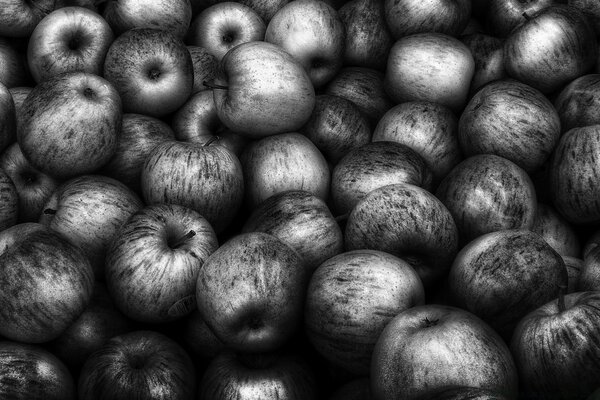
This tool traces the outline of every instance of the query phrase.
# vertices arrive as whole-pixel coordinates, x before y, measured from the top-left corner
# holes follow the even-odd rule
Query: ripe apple
[[[471,312],[483,319],[504,338],[509,340],[518,321],[531,311],[556,297],[560,287],[566,289],[568,285],[568,275],[562,258],[540,235],[525,229],[509,229],[490,233],[480,236],[464,246],[455,258],[447,278],[449,292],[452,304]]]
[[[579,238],[575,228],[558,213],[552,205],[542,203],[538,203],[536,215],[534,223],[531,229],[542,236],[551,247],[561,255],[569,257],[580,257],[581,253],[581,247]]]
[[[487,324],[470,312],[450,306],[429,304],[410,308],[396,315],[386,326],[378,339],[373,352],[371,368],[371,391],[374,400],[385,400],[395,398],[407,400],[430,398],[441,389],[457,386],[464,386],[491,390],[512,398],[516,398],[518,389],[516,368],[509,349],[498,334]]]
[[[563,4],[555,4],[547,7],[530,16],[528,20],[514,30],[506,40],[504,46],[505,69],[508,75],[545,93],[551,93],[560,89],[571,81],[589,72],[595,65],[598,55],[598,46],[594,29],[586,15],[576,7]]]
[[[76,6],[58,8],[46,16],[37,24],[28,42],[27,55],[29,70],[34,80],[38,83],[62,72],[82,71],[97,75],[102,75],[104,60],[109,47],[114,39],[113,33],[109,25],[101,15],[87,8]]]
[[[107,287],[118,309],[133,320],[150,323],[160,323],[174,321],[188,314],[196,308],[196,283],[200,269],[205,261],[218,247],[217,236],[207,220],[194,210],[181,206],[169,204],[160,204],[146,207],[136,212],[125,222],[114,236],[106,254],[105,271]]]
[[[372,136],[372,141],[394,141],[408,146],[417,152],[425,161],[433,174],[433,187],[437,187],[439,183],[462,159],[457,137],[458,127],[458,119],[452,111],[447,107],[434,102],[420,101],[410,101],[398,104],[386,112],[377,123]]]
[[[114,236],[123,223],[134,213],[143,207],[143,203],[133,191],[122,183],[112,178],[101,175],[83,175],[63,182],[52,194],[48,199],[40,216],[39,222],[79,247],[89,260],[93,268],[96,279],[103,279],[106,250]]]
[[[262,41],[254,41],[241,44],[230,50],[221,61],[220,72],[215,80],[213,92],[218,115],[224,125],[236,132],[252,138],[259,138],[279,133],[296,131],[304,125],[312,113],[315,103],[315,91],[308,75],[300,63],[282,48],[274,44]]]
[[[48,14],[54,10],[55,4],[55,0],[34,0],[30,1],[18,0],[0,0],[0,36],[7,37],[21,37],[25,38],[30,36],[36,25]]]
[[[29,80],[29,72],[27,66],[26,58],[24,52],[19,52],[8,38],[0,37],[0,83],[9,88],[11,88],[27,84]]]
[[[273,235],[294,249],[303,259],[307,268],[312,271],[325,261],[343,251],[343,232],[324,200],[313,194],[303,190],[292,190],[278,193],[269,197],[257,206],[251,213],[242,227],[242,232],[263,232]]]
[[[347,220],[344,239],[346,250],[371,249],[390,253],[406,260],[416,269],[426,288],[446,274],[458,250],[458,231],[452,216],[446,207],[432,194],[423,188],[406,183],[399,183],[381,187],[372,191],[360,200],[351,212]]]
[[[464,244],[486,233],[507,229],[529,229],[533,227],[535,221],[537,206],[537,201],[535,189],[528,174],[514,163],[504,158],[489,154],[483,154],[470,157],[464,160],[451,170],[449,174],[442,180],[435,193],[454,218],[459,231],[462,243]]]
[[[170,32],[178,38],[183,39],[189,28],[192,17],[192,9],[190,0],[109,0],[104,3],[103,15],[104,19],[109,23],[116,35],[120,35],[126,31],[135,28],[149,28],[165,30]]]
[[[188,50],[190,53],[192,61],[194,73],[193,93],[210,89],[203,83],[214,81],[217,72],[219,61],[206,49],[199,46],[187,45]]]
[[[38,221],[43,208],[47,201],[59,184],[57,180],[46,174],[35,169],[24,156],[20,149],[19,145],[15,142],[8,147],[5,151],[0,154],[0,167],[13,183],[15,187],[18,200],[18,222],[29,222]]]
[[[199,274],[196,290],[198,309],[202,317],[213,332],[227,347],[244,352],[268,352],[279,348],[295,333],[301,322],[306,289],[310,275],[309,269],[305,267],[303,260],[297,252],[274,236],[261,232],[251,232],[234,236],[220,246],[205,262]]]
[[[244,194],[244,182],[242,166],[238,158],[228,148],[209,142],[204,144],[173,141],[168,141],[156,146],[147,157],[142,169],[141,180],[141,186],[143,197],[147,205],[165,203],[177,204],[193,209],[207,219],[217,234],[223,232],[233,220],[242,203]]]
[[[0,341],[0,397],[4,399],[55,400],[76,400],[76,387],[73,377],[63,362],[50,352],[40,346],[10,341]]]
[[[240,160],[244,175],[246,203],[252,209],[272,195],[289,190],[303,190],[313,194],[322,199],[327,200],[330,183],[330,171],[326,160],[322,154],[308,138],[300,133],[291,132],[274,135],[249,143],[240,156]]]
[[[480,89],[469,101],[459,119],[458,132],[459,144],[465,156],[480,154],[494,154],[512,161],[528,172],[538,170],[549,157],[558,142],[561,132],[559,115],[548,98],[538,90],[526,84],[513,79],[505,79],[492,82]]]
[[[116,89],[105,79],[99,76],[83,72],[67,72],[52,77],[35,86],[22,105],[22,119],[18,120],[17,140],[22,151],[33,167],[58,179],[63,179],[94,172],[107,163],[115,152],[118,134],[121,128],[122,118],[121,99]]]
[[[194,364],[189,356],[179,344],[167,336],[156,331],[138,330],[113,337],[87,359],[80,373],[78,383],[78,395],[80,400],[87,400],[111,398],[116,399],[128,399],[141,398],[149,400],[169,399],[174,400],[185,400],[193,398],[196,392],[196,377]]]
[[[221,61],[224,55],[232,48],[242,43],[253,41],[261,41],[265,39],[266,24],[258,14],[250,7],[239,2],[223,1],[206,8],[195,17],[187,34],[187,41],[189,45],[199,46],[207,50],[209,54],[213,55],[217,61]]]
[[[57,234],[36,223],[27,223],[15,225],[0,232],[0,264],[4,266],[0,270],[0,279],[3,289],[0,293],[0,301],[3,306],[0,310],[0,334],[9,339],[29,343],[43,343],[56,338],[75,321],[84,310],[91,299],[94,278],[91,266],[83,252],[76,246]]]
[[[487,83],[496,80],[505,78],[506,74],[504,66],[504,40],[478,31],[470,34],[461,36],[460,40],[468,46],[473,56],[475,63],[475,71],[470,86],[469,92],[470,96]]]
[[[122,100],[124,112],[142,114],[157,117],[162,117],[178,109],[187,99],[191,95],[193,86],[193,66],[191,56],[183,40],[168,31],[150,28],[133,28],[120,35],[112,42],[107,53],[104,64],[104,77],[114,85]]]
[[[304,319],[306,331],[311,343],[321,355],[331,362],[357,375],[368,375],[370,367],[372,351],[379,336],[387,324],[394,316],[408,308],[425,303],[425,292],[420,278],[416,271],[405,261],[388,253],[372,250],[355,250],[337,255],[323,262],[312,274],[306,295]]]
[[[589,338],[597,338],[600,333],[597,329],[600,325],[600,291],[570,293],[551,300],[528,314],[519,322],[510,345],[518,371],[524,398],[565,399],[585,399],[597,389],[600,381],[600,370],[596,367],[600,354],[600,348],[597,341]]]
[[[4,170],[0,168],[0,231],[1,231],[14,225],[18,222],[19,216],[19,197],[17,189],[10,177]]]
[[[16,140],[16,131],[17,121],[15,104],[11,93],[7,86],[6,86],[0,82],[0,152],[2,152],[12,143]]]
[[[560,0],[532,0],[528,1],[514,0],[486,0],[487,6],[481,6],[483,11],[481,19],[485,21],[487,30],[493,35],[498,37],[505,38],[509,36],[515,28],[524,23],[532,16],[538,12],[552,5],[565,2]],[[477,0],[472,3],[478,3]]]
[[[594,111],[600,104],[600,74],[585,74],[575,79],[566,85],[558,94],[554,101],[554,105],[560,118],[562,132],[566,132],[572,128],[600,124],[600,119]]]
[[[457,112],[461,111],[467,101],[467,97],[475,69],[474,59],[469,48],[457,38],[441,33],[428,32],[404,36],[395,42],[389,53],[385,75],[385,88],[391,99],[398,103],[418,100],[435,102],[446,106]]]
[[[431,191],[432,185],[432,173],[423,158],[415,151],[406,145],[395,142],[377,141],[366,144],[351,151],[335,165],[332,174],[330,189],[332,205],[337,215],[343,215],[351,212],[358,202],[373,190],[390,184],[401,183],[408,183]]]

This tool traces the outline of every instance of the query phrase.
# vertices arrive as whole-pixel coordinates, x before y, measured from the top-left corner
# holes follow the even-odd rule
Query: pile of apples
[[[305,400],[600,399],[600,2],[591,0],[0,0],[0,399],[54,400],[91,399]]]

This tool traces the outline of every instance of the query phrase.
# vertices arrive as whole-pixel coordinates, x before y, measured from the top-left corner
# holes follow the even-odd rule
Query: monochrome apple
[[[54,10],[55,4],[55,0],[34,0],[30,1],[18,0],[2,0],[0,3],[0,36],[7,37],[21,37],[25,38],[30,36],[36,25],[48,14]]]
[[[531,1],[509,0],[486,0],[487,5],[481,5],[482,13],[482,20],[484,20],[488,31],[493,35],[497,37],[504,38],[508,37],[514,29],[526,22],[527,18],[552,5],[565,2],[560,0],[535,0]],[[472,3],[479,3],[477,0]]]
[[[561,121],[561,129],[563,133],[573,128],[578,127],[600,124],[600,120],[594,110],[600,103],[600,74],[592,73],[580,76],[569,83],[560,91],[554,101],[554,105]]]
[[[292,0],[238,0],[243,4],[255,10],[265,23],[268,24],[277,11],[290,2]],[[195,0],[198,1],[203,1],[201,0]]]
[[[214,81],[217,72],[219,61],[206,49],[200,46],[186,45],[192,59],[194,80],[193,81],[193,93],[210,89],[203,83]]]
[[[593,25],[597,34],[600,34],[600,5],[596,2],[592,0],[568,0],[567,3],[580,9],[586,14]]]
[[[579,238],[574,226],[564,219],[555,209],[552,205],[538,202],[536,216],[531,230],[541,235],[548,244],[563,257],[581,257],[581,247]]]
[[[504,66],[504,43],[503,39],[484,33],[477,31],[466,35],[461,35],[460,40],[468,46],[473,56],[475,64],[475,71],[470,86],[469,92],[472,96],[476,91],[487,83],[496,80],[505,78],[506,74]]]

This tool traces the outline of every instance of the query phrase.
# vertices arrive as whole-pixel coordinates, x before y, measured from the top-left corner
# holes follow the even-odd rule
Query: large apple
[[[554,105],[560,118],[562,132],[566,132],[572,128],[600,124],[600,119],[594,111],[600,104],[600,74],[593,73],[583,75],[575,79],[566,85],[558,94],[554,101]]]
[[[48,14],[54,10],[55,4],[55,0],[34,0],[30,1],[18,0],[0,0],[0,36],[9,37],[29,37],[37,24]]]

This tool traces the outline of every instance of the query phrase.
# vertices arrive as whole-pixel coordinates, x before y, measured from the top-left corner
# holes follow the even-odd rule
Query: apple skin
[[[183,39],[189,28],[192,17],[192,9],[190,0],[157,0],[153,1],[137,0],[109,0],[104,3],[103,16],[117,36],[130,29],[137,28],[149,28],[165,30],[170,32],[179,38]]]
[[[41,213],[47,201],[59,184],[57,180],[46,174],[39,171],[33,167],[25,157],[21,151],[19,145],[15,142],[8,147],[5,151],[0,154],[0,167],[10,179],[14,185],[17,193],[18,203],[18,222],[29,222],[38,221]]]
[[[106,255],[105,272],[107,287],[118,309],[133,320],[149,323],[165,323],[180,319],[196,308],[195,292],[199,271],[205,261],[218,247],[218,239],[213,229],[207,220],[194,210],[181,206],[169,204],[161,204],[146,207],[131,215],[114,236]]]
[[[299,254],[280,240],[273,236],[262,232],[251,232],[234,236],[220,246],[205,262],[199,273],[196,291],[196,297],[200,314],[214,334],[228,347],[238,351],[254,353],[271,351],[279,348],[295,333],[301,322],[306,289],[310,273]]]
[[[113,155],[100,171],[104,175],[114,178],[124,183],[138,194],[141,194],[141,176],[143,164],[150,153],[157,145],[167,141],[175,139],[175,134],[169,125],[165,122],[157,118],[141,114],[129,113],[124,113],[122,119],[122,125],[120,133],[117,139],[117,147]]]
[[[102,280],[104,276],[104,272],[106,251],[115,234],[130,216],[143,207],[143,203],[133,191],[122,183],[112,178],[101,175],[83,175],[63,182],[52,194],[48,199],[40,216],[39,222],[81,248],[91,264],[96,278]]]
[[[371,391],[374,400],[381,400],[395,398],[408,400],[428,398],[439,390],[455,386],[466,386],[491,390],[503,394],[509,398],[516,398],[518,388],[517,371],[508,347],[497,333],[486,323],[468,311],[450,306],[430,304],[410,308],[396,315],[386,326],[378,339],[373,352],[371,368]]]
[[[252,8],[239,2],[227,1],[222,1],[205,9],[195,17],[188,31],[186,42],[190,45],[202,47],[215,57],[220,62],[224,55],[232,48],[242,43],[253,41],[262,41],[265,37],[266,25],[262,19]]]
[[[581,257],[581,247],[579,238],[575,228],[558,213],[550,204],[538,203],[536,215],[534,223],[531,229],[542,236],[560,255],[570,257]]]
[[[318,398],[316,379],[313,372],[302,358],[296,355],[281,353],[259,355],[237,354],[231,351],[224,351],[215,357],[208,366],[203,375],[199,385],[197,400],[224,400],[245,399],[314,400]]]
[[[201,91],[210,90],[203,82],[210,82],[214,81],[219,65],[219,61],[206,49],[199,46],[187,45],[188,50],[190,53],[194,70],[193,93]]]
[[[415,151],[406,145],[389,141],[378,141],[366,144],[351,151],[335,165],[332,174],[330,189],[332,204],[337,215],[343,215],[351,212],[358,202],[373,190],[390,184],[401,183],[408,183],[432,191],[432,173],[423,158]]]
[[[0,232],[0,264],[6,267],[0,270],[0,281],[5,289],[0,294],[0,300],[4,306],[0,309],[0,334],[9,339],[29,343],[42,343],[55,339],[77,319],[87,306],[91,298],[93,287],[93,271],[89,262],[81,250],[57,234],[46,229],[41,225],[31,223],[16,225]]]
[[[396,105],[385,113],[378,122],[373,132],[372,141],[394,141],[408,146],[417,152],[426,162],[433,175],[433,187],[437,187],[439,183],[463,158],[457,139],[458,129],[458,119],[449,108],[438,103],[422,101],[410,101]]]
[[[15,110],[16,122],[16,126],[15,135],[13,141],[17,140],[16,139],[16,132],[18,132],[18,127],[22,122],[24,115],[22,106],[26,98],[33,89],[33,87],[25,86],[19,86],[8,89],[12,96],[14,104]]]
[[[466,103],[470,86],[475,70],[475,64],[473,56],[469,48],[457,38],[441,33],[428,32],[415,34],[403,37],[396,41],[390,51],[388,58],[384,84],[387,92],[392,100],[398,103],[418,100],[435,102],[446,106],[457,112],[462,110]]]
[[[304,190],[292,190],[275,194],[271,196],[257,206],[247,218],[242,228],[242,233],[255,232],[263,232],[273,235],[294,249],[304,260],[306,267],[312,271],[325,261],[343,251],[343,232],[324,200]]]
[[[600,125],[591,125],[593,126],[573,128],[562,135],[555,149],[552,157],[549,171],[552,203],[558,212],[570,223],[591,225],[600,221],[600,206],[597,201],[600,191],[600,186],[596,184],[600,171],[600,164],[596,156],[600,150]]]
[[[473,56],[475,63],[475,71],[470,85],[469,94],[471,97],[479,89],[487,83],[496,80],[506,78],[506,73],[504,67],[504,40],[476,30],[476,32],[461,36],[460,40],[468,46]]]
[[[562,258],[539,234],[523,229],[509,229],[490,233],[480,236],[464,246],[455,258],[447,278],[448,288],[452,304],[471,312],[485,321],[504,338],[509,340],[519,320],[531,311],[558,296],[559,287],[568,287],[567,271]]]
[[[84,7],[74,6],[60,8],[47,15],[37,24],[28,41],[27,56],[29,70],[34,80],[38,83],[60,73],[65,72],[81,71],[97,75],[102,75],[104,60],[109,47],[114,39],[113,33],[109,25],[101,15]]]
[[[372,249],[390,253],[406,260],[415,268],[426,288],[446,274],[458,250],[458,231],[453,218],[449,211],[433,194],[422,188],[406,183],[399,183],[381,187],[372,191],[359,201],[349,215],[344,234],[346,250]]]
[[[565,1],[559,0],[542,0],[528,1],[524,2],[519,0],[486,0],[487,6],[481,6],[481,10],[485,10],[482,14],[482,20],[484,20],[487,30],[493,35],[502,38],[506,38],[519,26],[527,21],[523,14],[531,16],[544,9],[552,5],[560,3]],[[478,3],[476,0],[472,3]]]
[[[274,135],[252,142],[245,148],[240,157],[244,175],[246,203],[251,210],[272,195],[289,190],[303,190],[313,194],[324,200],[328,198],[330,183],[330,171],[326,159],[313,143],[305,135],[295,132]]]
[[[567,3],[572,6],[579,8],[589,19],[593,25],[597,35],[600,35],[600,5],[596,1],[592,0],[568,0]]]
[[[10,0],[2,0],[0,3],[0,36],[7,37],[15,37],[24,38],[29,37],[37,24],[48,14],[54,10],[55,4],[55,0],[36,0],[32,1]]]
[[[268,25],[268,24],[277,11],[290,2],[292,0],[240,0],[240,3],[250,7],[257,12],[264,22]]]
[[[460,233],[461,241],[464,244],[486,233],[507,229],[532,228],[534,224],[537,210],[537,201],[535,189],[528,174],[514,163],[504,158],[489,154],[483,154],[467,158],[460,163],[442,180],[435,193],[437,197],[447,208],[453,217]]]
[[[554,101],[554,105],[560,118],[561,124],[561,129],[563,133],[573,128],[600,124],[600,119],[594,111],[600,104],[600,74],[586,74],[575,79],[566,85],[559,93]]]
[[[18,51],[9,39],[4,37],[0,37],[0,83],[10,88],[28,84],[29,80],[29,74],[26,61],[26,57],[23,53]]]
[[[117,91],[107,80],[99,76],[83,72],[67,72],[52,77],[36,85],[22,104],[22,118],[18,121],[17,140],[24,155],[35,168],[58,179],[65,179],[94,172],[106,164],[115,152],[118,134],[121,128],[122,118],[122,109],[121,100]]]
[[[371,141],[371,130],[369,120],[351,100],[338,96],[319,93],[316,97],[315,107],[311,116],[299,132],[311,140],[331,165],[335,165],[345,155],[352,149],[358,147]]]
[[[151,400],[168,399],[177,400],[192,399],[196,391],[196,375],[194,365],[189,356],[179,344],[172,339],[156,331],[138,330],[113,337],[87,359],[80,373],[78,384],[78,395],[80,400],[112,399],[121,400],[140,398]]]
[[[73,377],[63,362],[54,355],[40,346],[3,340],[5,341],[0,341],[0,397],[5,399],[22,400],[76,400],[76,386]]]
[[[394,40],[385,21],[384,8],[384,2],[380,0],[351,0],[345,2],[338,10],[339,17],[344,24],[346,33],[345,38],[343,61],[343,65],[372,68],[383,71],[386,66],[387,57]]]
[[[344,24],[338,13],[334,8],[323,1],[315,0],[295,0],[284,5],[271,19],[266,28],[264,40],[279,46],[299,61],[308,74],[314,87],[321,88],[335,76],[342,67],[346,34]]]
[[[556,4],[548,7],[531,16],[529,20],[515,29],[505,41],[504,46],[505,69],[508,75],[547,94],[560,89],[571,81],[589,72],[596,63],[598,55],[598,46],[594,29],[587,17],[578,8],[563,4]]]
[[[570,293],[564,296],[564,309],[557,299],[552,300],[526,315],[517,326],[510,345],[518,371],[524,398],[565,399],[585,399],[597,389],[600,378],[600,372],[596,366],[600,357],[600,349],[596,340],[589,340],[599,336],[598,328],[600,321],[600,291]]]
[[[256,139],[280,133],[297,131],[304,125],[311,115],[315,104],[315,91],[308,75],[300,63],[282,48],[274,44],[262,41],[254,41],[238,45],[224,56],[215,83],[227,87],[213,90],[218,115],[223,124],[235,132]],[[279,118],[272,118],[275,114]]]
[[[147,157],[142,169],[141,182],[143,197],[147,205],[165,203],[178,204],[193,209],[207,219],[217,234],[222,233],[233,220],[236,213],[241,207],[243,200],[245,183],[241,164],[238,158],[229,150],[225,147],[212,143],[203,144],[169,141],[156,146]]]
[[[457,0],[453,1],[435,0],[422,1],[414,0],[384,0],[385,20],[393,36],[396,40],[409,35],[430,32],[440,33],[456,37],[464,30],[470,19],[472,11],[471,0]]]
[[[117,90],[122,100],[124,112],[142,114],[157,117],[163,117],[179,108],[191,95],[193,88],[194,71],[191,56],[183,40],[168,31],[150,28],[132,28],[119,36],[111,43],[105,58],[103,73],[105,78],[112,83]]]
[[[386,325],[394,316],[410,307],[425,304],[425,291],[419,275],[408,263],[395,256],[384,252],[372,250],[355,250],[337,255],[320,264],[311,277],[306,296],[304,318],[305,328],[310,341],[317,351],[330,362],[357,375],[368,375],[370,369],[371,357],[377,339]]]
[[[16,224],[19,218],[19,197],[17,189],[10,177],[3,169],[0,169],[0,231],[8,228]]]

